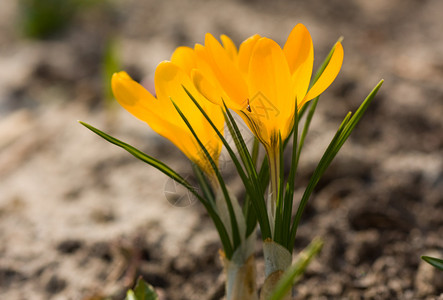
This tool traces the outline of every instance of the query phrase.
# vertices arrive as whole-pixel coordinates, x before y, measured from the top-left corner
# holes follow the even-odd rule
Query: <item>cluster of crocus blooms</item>
[[[223,143],[213,126],[223,133],[227,108],[236,112],[245,122],[266,151],[269,161],[270,183],[270,196],[267,207],[270,229],[274,233],[275,214],[278,189],[278,185],[283,179],[279,177],[281,142],[286,140],[294,127],[297,114],[306,103],[320,95],[333,82],[340,70],[343,59],[343,49],[340,42],[336,42],[332,55],[322,73],[312,85],[311,81],[314,59],[313,43],[310,34],[304,25],[298,24],[293,28],[283,48],[271,39],[255,35],[243,41],[238,49],[229,37],[221,35],[221,43],[208,33],[205,38],[204,45],[196,44],[194,48],[184,47],[177,48],[169,61],[160,62],[155,72],[155,96],[129,77],[125,72],[115,73],[112,79],[112,89],[115,97],[122,106],[137,118],[147,123],[157,133],[168,139],[205,173],[217,194],[215,204],[221,220],[227,231],[231,242],[235,244],[235,227],[240,228],[239,233],[242,246],[237,248],[243,253],[231,257],[241,257],[240,261],[235,261],[234,267],[228,262],[225,267],[228,274],[227,295],[229,299],[256,299],[255,293],[246,287],[237,285],[256,279],[246,278],[251,271],[253,262],[249,257],[254,251],[254,245],[247,241],[251,241],[245,234],[246,217],[242,215],[239,204],[235,199],[223,202],[223,197],[230,198],[226,190],[222,193],[220,178],[217,168],[220,153]],[[265,247],[265,261],[268,261],[270,268],[266,267],[267,276],[276,271],[279,275],[290,263],[292,254],[289,249],[273,243]],[[243,274],[243,278],[229,279],[229,274]],[[201,110],[209,117],[213,124],[209,123]],[[269,290],[273,288],[275,282],[270,284]],[[207,151],[202,151],[202,144]]]
[[[271,39],[255,35],[245,40],[240,46],[238,51],[231,38],[221,35],[222,45],[209,32],[205,38],[205,45],[196,44],[194,48],[184,47],[177,48],[170,60],[159,64],[155,73],[155,82],[156,98],[140,85],[134,81],[124,72],[116,73],[112,79],[112,87],[115,97],[122,106],[136,117],[150,125],[152,129],[172,142],[190,159],[209,171],[206,159],[191,133],[171,102],[171,98],[188,118],[200,139],[212,150],[214,161],[218,161],[218,157],[222,144],[200,112],[191,101],[184,90],[183,86],[194,96],[218,127],[222,130],[224,121],[222,112],[217,106],[223,106],[223,102],[242,117],[253,133],[261,142],[268,153],[274,152],[278,147],[279,134],[282,141],[288,137],[293,125],[296,109],[300,110],[305,103],[321,94],[333,81],[339,72],[343,59],[343,48],[338,41],[333,55],[322,75],[313,86],[309,89],[314,59],[312,38],[304,25],[298,24],[291,32],[283,48]],[[263,114],[267,104],[274,113]],[[263,97],[258,101],[253,101],[258,97]]]

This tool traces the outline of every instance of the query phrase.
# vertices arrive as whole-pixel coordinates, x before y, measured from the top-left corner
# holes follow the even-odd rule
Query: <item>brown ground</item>
[[[42,41],[26,39],[19,33],[20,23],[16,1],[0,1],[0,210],[0,299],[99,299],[104,296],[122,300],[125,290],[139,274],[156,287],[164,299],[218,299],[223,297],[223,278],[217,252],[220,246],[214,228],[200,204],[171,206],[164,194],[174,186],[166,177],[91,133],[77,123],[77,119],[91,123],[165,161],[184,174],[190,172],[188,164],[180,153],[146,126],[118,108],[116,112],[104,109],[101,82],[101,58],[106,38],[117,37],[123,67],[135,77],[150,82],[157,62],[168,58],[176,46],[203,42],[205,32],[229,34],[237,42],[257,32],[283,43],[295,23],[303,22],[313,35],[317,64],[339,36],[344,35],[345,61],[338,79],[322,98],[303,154],[298,183],[301,192],[323,150],[346,112],[355,109],[379,79],[384,78],[385,84],[369,111],[319,185],[304,216],[295,247],[298,252],[314,237],[321,236],[325,242],[324,249],[294,289],[298,299],[443,299],[443,275],[418,258],[425,254],[443,257],[443,2],[439,0],[416,0],[276,1],[271,5],[264,1],[142,1],[130,0],[107,6],[94,6],[75,15],[70,27],[53,37]],[[233,189],[239,190],[239,181],[230,176]],[[233,167],[226,161],[226,174]]]

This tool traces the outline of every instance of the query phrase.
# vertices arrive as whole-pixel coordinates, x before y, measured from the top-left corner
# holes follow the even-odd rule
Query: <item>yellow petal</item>
[[[197,65],[197,69],[194,69],[191,73],[191,77],[194,84],[202,95],[203,95],[210,101],[215,104],[222,105],[222,99],[228,107],[235,109],[241,106],[231,99],[226,93],[215,75],[214,70],[209,62],[213,62],[213,59],[207,49],[203,46],[199,44],[196,44],[194,50],[196,57]]]
[[[233,41],[227,36],[223,34],[220,37],[224,47],[228,54],[231,59],[231,60],[235,61],[237,57],[237,49]]]
[[[249,67],[249,64],[252,52],[254,47],[256,43],[260,37],[257,33],[256,35],[250,37],[243,42],[240,46],[238,56],[238,65],[240,70],[243,74],[245,76],[247,75]]]
[[[307,94],[312,74],[314,57],[313,48],[311,47],[308,57],[305,61],[300,64],[296,70],[292,75],[293,89],[294,87],[295,95],[299,102],[304,99],[305,95]]]
[[[225,102],[226,106],[232,109],[237,110],[241,110],[243,107],[237,103],[231,100],[221,88],[217,85],[210,82],[200,70],[194,69],[191,73],[191,77],[194,84],[196,88],[206,99],[215,104],[219,106],[223,107],[223,101]]]
[[[231,99],[239,104],[245,103],[248,96],[248,89],[245,81],[237,66],[229,57],[226,51],[214,37],[210,34],[206,34],[205,41],[205,48],[207,49],[208,57],[208,62],[217,80],[222,88]]]
[[[283,49],[289,65],[291,73],[293,73],[309,58],[311,50],[313,52],[313,46],[312,39],[309,32],[306,27],[302,24],[297,24],[293,29],[288,37]]]
[[[282,50],[278,44],[272,40],[267,38],[260,38],[254,48],[249,67],[248,78],[251,98],[249,100],[251,116],[257,116],[262,123],[267,124],[268,130],[273,131],[281,131],[283,140],[287,136],[288,129],[283,127],[287,125],[287,120],[293,116],[295,108],[295,103],[294,94],[291,87],[291,74],[286,59]],[[275,132],[271,132],[267,134],[272,137]]]
[[[172,122],[175,122],[186,128],[186,124],[182,121],[171,100],[172,99],[189,120],[199,119],[200,115],[198,110],[189,98],[182,86],[183,84],[188,90],[192,90],[192,85],[188,76],[178,66],[171,62],[163,61],[157,66],[154,79],[157,96],[159,101],[163,106],[163,113],[165,117]]]
[[[297,24],[291,32],[287,40],[283,49],[292,74],[293,85],[297,99],[302,100],[306,94],[308,90],[313,68],[314,55],[312,39],[309,32],[303,24]]]
[[[111,82],[112,90],[115,97],[120,104],[122,106],[128,111],[136,117],[141,120],[146,122],[153,113],[151,108],[150,103],[154,103],[156,100],[145,88],[138,83],[131,79],[129,75],[125,72],[119,72],[113,74]]]
[[[155,98],[142,86],[130,78],[130,76],[125,72],[114,73],[112,80],[112,89],[115,97],[120,104],[129,112],[139,119],[147,123],[154,131],[170,140],[180,148],[180,141],[177,137],[183,134],[182,129],[165,119],[162,114],[164,113],[160,102]]]
[[[212,86],[217,87],[221,89],[220,85],[214,72],[209,62],[213,60],[207,50],[203,45],[197,44],[196,44],[194,48],[194,52],[196,57],[197,66],[196,68],[203,74],[205,79],[209,81]],[[192,76],[192,70],[191,72],[191,78]]]
[[[334,80],[338,74],[341,68],[343,60],[344,53],[343,48],[340,42],[337,42],[335,46],[334,52],[329,62],[324,71],[320,77],[310,90],[303,100],[303,102],[298,104],[299,109],[303,105],[308,101],[316,97],[326,90],[329,86]]]
[[[183,88],[183,86],[191,93],[196,100],[211,117],[215,125],[222,131],[224,122],[223,115],[218,106],[211,103],[202,97],[195,88],[192,83],[190,78],[177,66],[171,62],[161,62],[156,70],[155,77],[155,85],[159,101],[169,103],[172,107],[171,98],[188,120],[196,134],[217,162],[221,147],[221,142],[205,118],[189,97]],[[180,145],[176,144],[189,158],[200,165],[204,168],[206,167],[200,164],[206,163],[206,159],[197,142],[190,131],[173,106],[173,110],[161,112],[170,120],[174,119],[179,120],[179,125],[184,133],[178,136],[173,131],[171,134],[176,136],[180,141]]]
[[[193,49],[188,47],[178,47],[174,52],[171,57],[171,62],[178,66],[184,70],[186,74],[190,75],[192,69],[196,67],[197,66],[195,54]]]
[[[195,86],[200,93],[207,99],[213,103],[218,105],[222,105],[222,101],[221,92],[219,88],[215,86],[204,76],[200,70],[196,69],[193,69],[191,73],[191,78]]]

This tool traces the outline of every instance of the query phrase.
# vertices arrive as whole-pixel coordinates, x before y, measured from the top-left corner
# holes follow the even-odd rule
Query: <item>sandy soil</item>
[[[339,36],[344,35],[345,62],[338,79],[322,98],[302,157],[298,185],[300,194],[321,154],[346,112],[355,109],[379,79],[384,78],[385,83],[376,100],[320,184],[307,209],[295,245],[297,253],[316,235],[325,239],[324,249],[294,289],[296,299],[443,299],[443,274],[420,260],[421,255],[443,256],[443,36],[443,2],[438,0],[347,1],[275,1],[272,5],[264,1],[138,1],[133,0],[95,7],[77,13],[68,28],[47,40],[31,40],[20,34],[20,13],[15,1],[1,1],[0,6],[0,147],[0,299],[121,299],[139,274],[158,289],[162,299],[223,299],[223,278],[217,252],[220,246],[215,230],[203,208],[193,201],[173,205],[167,195],[175,187],[166,177],[91,133],[77,123],[78,119],[88,122],[166,162],[184,174],[191,172],[186,159],[170,144],[120,108],[106,109],[103,101],[101,67],[104,46],[108,38],[116,37],[124,69],[149,85],[157,63],[169,57],[175,47],[203,41],[205,32],[229,34],[237,43],[256,32],[283,43],[293,26],[300,22],[307,26],[313,37],[317,64]],[[230,172],[231,167],[227,161],[225,172],[235,190],[241,193],[239,182]]]

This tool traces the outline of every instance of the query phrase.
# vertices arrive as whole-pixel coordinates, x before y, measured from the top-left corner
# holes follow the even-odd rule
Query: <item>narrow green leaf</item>
[[[191,161],[191,165],[195,175],[203,194],[205,198],[209,200],[211,204],[215,205],[215,196],[209,183],[208,180],[204,174],[204,172],[200,169],[198,165]]]
[[[261,165],[260,170],[258,176],[260,185],[263,187],[264,187],[262,192],[264,193],[266,187],[268,186],[269,182],[269,164],[268,159],[264,159]]]
[[[348,113],[334,137],[323,155],[310,180],[301,200],[295,216],[291,231],[291,244],[294,243],[297,228],[301,218],[302,213],[310,196],[321,177],[324,173],[355,127],[361,118],[383,83],[383,80],[381,80],[362,103],[351,119],[351,113]]]
[[[223,101],[224,108],[223,112],[225,116],[226,122],[229,130],[235,143],[237,149],[245,167],[248,174],[250,174],[253,179],[257,177],[256,169],[251,156],[249,152],[245,142],[235,121],[227,106]]]
[[[298,143],[298,147],[296,159],[296,160],[294,165],[296,169],[298,166],[299,160],[307,133],[308,133],[311,122],[316,109],[319,98],[319,96],[312,100],[312,103],[309,112],[304,125],[300,140]]]
[[[247,189],[247,192],[244,200],[243,209],[247,225],[247,229],[246,236],[249,236],[255,229],[257,222],[257,215],[254,208],[254,204],[252,203],[253,199],[251,196],[254,195],[255,190],[254,189],[252,193],[249,193]],[[253,163],[255,168],[257,163],[259,152],[259,142],[257,138],[254,138],[254,141],[252,149],[252,155],[251,153]]]
[[[241,241],[237,220],[230,197],[223,179],[212,157],[209,153],[206,148],[197,135],[186,117],[175,103],[172,98],[171,100],[175,108],[189,129],[207,158],[211,165],[212,169],[213,169],[221,188],[223,193],[223,195],[226,200],[227,205],[230,217],[231,224],[233,237],[233,244],[234,250],[240,245]]]
[[[249,225],[250,230],[247,234],[248,237],[253,230],[257,222],[257,219],[255,206],[259,204],[255,203],[260,199],[259,201],[264,201],[264,195],[265,189],[263,189],[269,185],[269,170],[268,159],[265,157],[262,162],[258,176],[258,184],[263,187],[264,187],[261,191],[260,197],[254,197],[252,194],[246,193],[245,200],[245,206],[254,208],[249,210],[249,212],[244,214],[247,216],[247,221]],[[253,218],[256,218],[255,222],[254,223]]]
[[[285,192],[284,203],[283,228],[283,236],[285,237],[281,244],[285,246],[291,253],[292,251],[293,245],[290,245],[290,230],[292,214],[294,193],[295,185],[295,178],[297,167],[297,162],[296,162],[298,150],[298,132],[299,116],[296,108],[294,114],[294,123],[292,132],[293,140],[291,160],[291,165],[288,179]]]
[[[256,190],[252,187],[252,183],[245,172],[233,150],[222,134],[220,129],[216,127],[212,120],[206,113],[190,92],[186,88],[185,86],[182,86],[187,94],[209,123],[218,136],[221,140],[228,152],[246,189],[247,198],[251,197],[255,199],[259,198],[259,195],[256,194]],[[247,237],[255,229],[256,221],[256,217],[253,215],[249,216],[252,210],[247,210],[245,215],[247,222],[247,230],[246,228]],[[246,205],[247,200],[244,204]]]
[[[192,192],[196,192],[193,186],[192,186],[183,178],[177,173],[168,166],[162,162],[146,154],[130,145],[119,140],[115,138],[84,122],[80,121],[78,122],[109,142],[122,148],[140,160],[152,166],[182,185]]]
[[[279,133],[279,154],[278,163],[279,165],[278,192],[277,202],[280,209],[281,214],[283,214],[283,189],[285,180],[284,175],[284,158],[283,154],[284,150],[283,144],[280,132]]]
[[[272,235],[270,227],[269,220],[266,208],[266,204],[263,197],[266,186],[261,185],[254,164],[238,127],[232,115],[227,107],[223,101],[224,108],[223,113],[224,113],[227,125],[236,145],[237,149],[249,175],[252,186],[255,190],[254,194],[257,198],[253,200],[254,206],[256,210],[257,217],[262,233],[262,239],[271,238]]]
[[[254,139],[252,150],[252,154],[251,155],[254,166],[256,167],[259,154],[260,146],[259,141],[255,136]]]
[[[308,109],[312,103],[313,102],[312,100],[310,101],[303,106],[298,113],[298,118],[299,120],[303,117],[305,113]],[[287,141],[289,139],[288,137]],[[298,130],[298,127],[297,128]],[[291,133],[292,135],[292,132]]]
[[[339,148],[335,151],[339,152],[338,151],[347,139],[353,130],[360,120],[370,104],[381,87],[384,81],[385,80],[381,80],[371,92],[357,110],[350,120],[345,129],[342,138],[340,142],[337,146]]]
[[[314,239],[299,255],[293,265],[286,270],[270,297],[269,300],[279,300],[284,298],[290,291],[292,287],[300,278],[309,264],[313,257],[318,254],[321,249],[323,245],[322,241],[318,239]]]
[[[221,129],[217,128],[211,119],[200,105],[195,99],[191,93],[187,90],[185,86],[181,85],[187,94],[205,118],[209,123],[223,143],[235,165],[238,172],[242,179],[244,183],[248,183],[249,181],[239,161],[234,152],[227,141],[226,140],[221,132]]]
[[[232,256],[234,252],[234,250],[230,241],[230,239],[225,226],[217,213],[214,208],[212,204],[210,204],[206,201],[203,201],[200,195],[195,195],[197,196],[205,207],[205,208],[213,221],[219,234],[223,247],[223,249],[227,258],[227,259],[231,259]]]
[[[298,207],[296,213],[294,220],[292,224],[291,233],[290,245],[294,244],[296,232],[303,212],[309,198],[313,190],[318,182],[324,171],[326,166],[329,164],[332,159],[330,154],[333,150],[345,126],[350,119],[351,113],[348,113],[336,133],[322,157],[314,172],[314,173],[311,177],[307,187],[301,199]]]
[[[225,253],[228,259],[232,256],[233,252],[227,232],[220,218],[217,214],[214,209],[196,190],[196,189],[177,173],[165,164],[153,158],[132,146],[117,139],[84,122],[79,121],[79,123],[109,142],[124,149],[135,157],[157,169],[189,190],[192,194],[196,196],[205,207],[214,223],[219,234],[222,242]]]
[[[441,259],[436,258],[428,256],[421,256],[421,260],[422,259],[434,267],[438,269],[443,271],[443,260]]]
[[[276,209],[276,213],[274,233],[274,241],[280,244],[285,244],[284,241],[285,239],[283,225],[284,227],[284,222],[283,218],[284,212],[284,203],[283,198],[284,194],[284,190],[283,190],[285,178],[284,177],[284,167],[283,150],[284,146],[281,138],[281,134],[279,132],[279,141],[278,145],[279,145],[278,153],[276,156],[276,160],[275,164],[278,169],[276,170],[277,174],[275,174],[277,177],[277,183],[276,185],[277,189],[276,193],[277,193]]]

